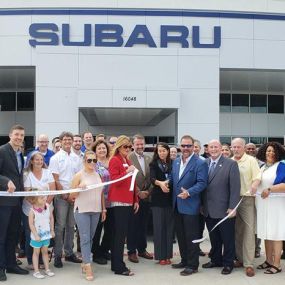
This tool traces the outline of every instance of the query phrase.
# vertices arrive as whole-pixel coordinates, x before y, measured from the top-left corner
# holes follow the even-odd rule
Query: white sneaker
[[[34,271],[33,276],[38,279],[42,279],[46,277],[43,275],[38,271],[36,272],[35,273]]]
[[[45,274],[50,277],[52,277],[56,274],[53,272],[49,269],[45,271]]]

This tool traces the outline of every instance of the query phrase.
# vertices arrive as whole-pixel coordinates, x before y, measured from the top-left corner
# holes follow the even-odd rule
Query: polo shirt
[[[244,153],[242,157],[238,160],[235,160],[233,156],[232,159],[236,161],[238,165],[240,173],[240,177],[241,187],[240,196],[251,196],[251,194],[246,192],[248,192],[251,190],[251,186],[254,181],[258,179],[260,180],[261,178],[261,173],[257,160],[253,157]]]

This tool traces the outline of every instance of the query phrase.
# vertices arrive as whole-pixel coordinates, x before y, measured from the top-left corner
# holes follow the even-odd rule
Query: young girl
[[[29,213],[29,224],[31,232],[31,240],[30,244],[33,249],[33,254],[32,258],[34,270],[33,276],[36,278],[41,279],[45,277],[39,270],[38,263],[39,265],[39,255],[41,251],[45,269],[45,275],[51,277],[55,275],[49,268],[48,248],[51,238],[55,237],[54,228],[54,221],[52,211],[49,204],[47,202],[47,196],[35,196],[29,198],[29,202],[33,205]]]

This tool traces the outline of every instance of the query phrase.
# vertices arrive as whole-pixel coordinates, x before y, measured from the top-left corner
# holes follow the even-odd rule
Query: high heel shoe
[[[82,272],[85,273],[85,279],[89,281],[90,281],[94,280],[94,276],[92,270],[91,264],[89,262],[88,264],[84,264],[82,268]]]
[[[81,263],[81,270],[82,274],[85,274],[86,270],[85,272],[85,264],[83,263]]]

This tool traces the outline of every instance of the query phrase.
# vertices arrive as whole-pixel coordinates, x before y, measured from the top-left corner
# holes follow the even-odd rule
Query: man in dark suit
[[[1,223],[0,238],[0,281],[7,281],[6,273],[23,274],[28,274],[28,271],[21,268],[17,265],[16,260],[15,250],[18,239],[19,240],[18,236],[20,227],[21,217],[21,199],[18,197],[0,197],[0,219]],[[21,149],[24,139],[24,128],[20,125],[14,125],[9,132],[10,141],[6,144],[0,147],[0,191],[7,191],[11,193],[15,191],[24,191],[23,182],[23,173],[24,161]]]
[[[207,163],[194,154],[194,139],[188,135],[184,135],[181,139],[180,144],[182,156],[174,161],[172,171],[170,182],[173,188],[173,206],[175,213],[175,226],[181,258],[181,263],[171,265],[174,268],[185,268],[180,273],[183,277],[198,272],[199,262],[199,245],[196,243],[192,243],[192,240],[199,239],[200,231],[199,217],[201,200],[201,192],[207,187],[208,171]]]
[[[201,266],[204,268],[223,267],[221,273],[225,275],[231,273],[233,268],[233,263],[235,256],[235,214],[233,210],[238,203],[240,198],[240,175],[237,163],[231,159],[226,158],[222,156],[222,144],[217,140],[213,140],[208,143],[208,148],[210,156],[207,160],[209,167],[208,185],[206,190],[203,194],[203,211],[206,218],[207,227],[209,231],[223,218],[228,214],[232,213],[231,217],[222,223],[210,233],[211,248],[211,261]]]
[[[137,255],[146,259],[153,259],[152,254],[148,253],[146,249],[147,247],[147,224],[149,216],[150,209],[149,200],[149,191],[151,186],[149,164],[151,160],[149,156],[144,153],[145,145],[145,138],[139,134],[134,135],[132,140],[134,151],[130,154],[129,158],[132,163],[139,171],[136,178],[136,182],[138,193],[140,199],[139,204],[140,205],[138,213],[133,215],[129,226],[127,240],[128,255],[128,259],[132,262],[137,263],[139,262]]]

